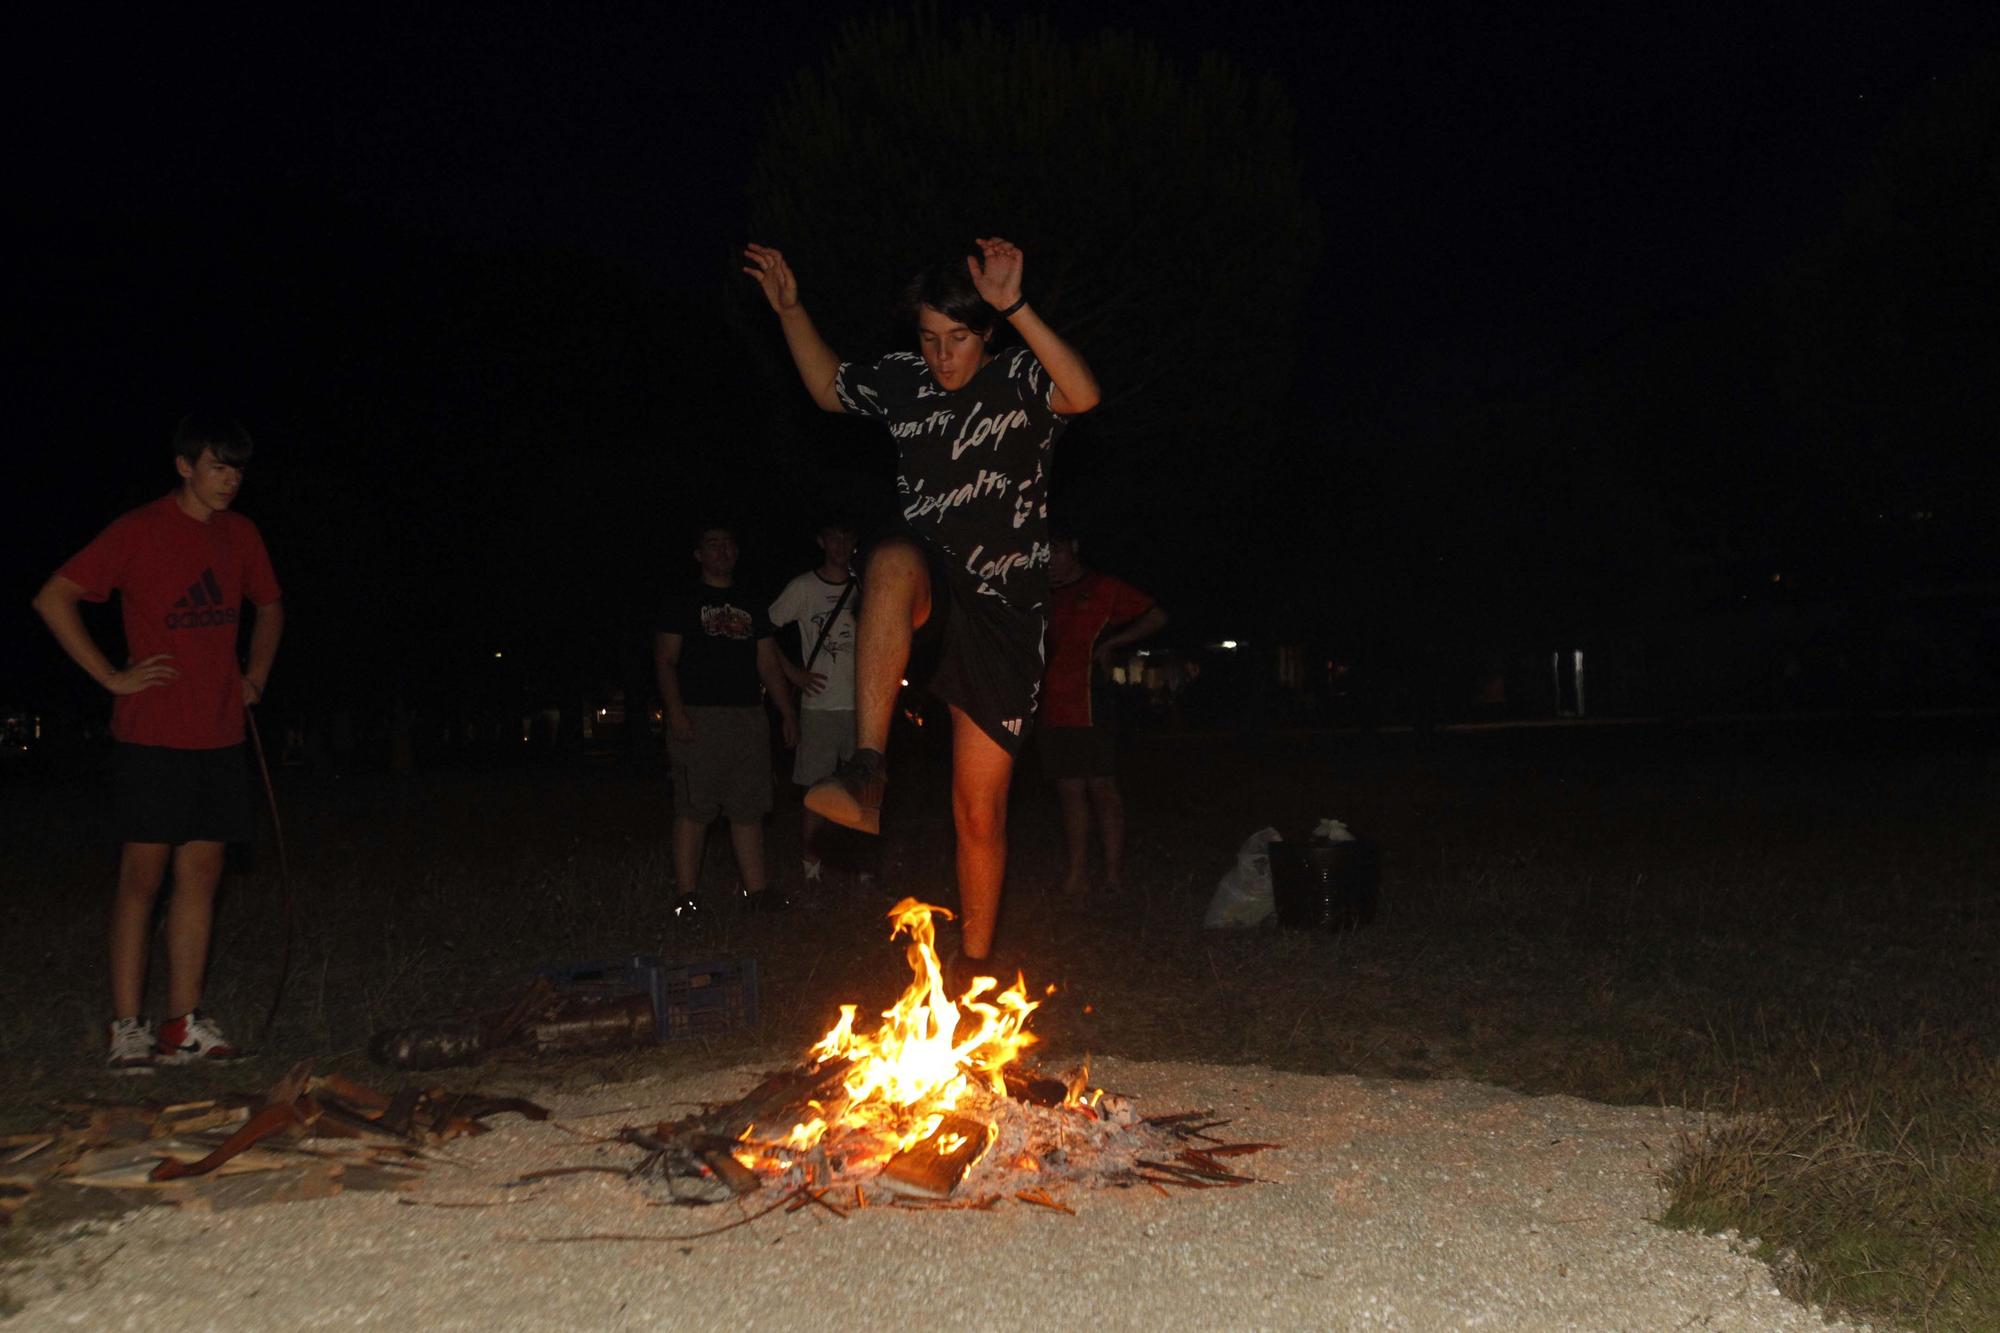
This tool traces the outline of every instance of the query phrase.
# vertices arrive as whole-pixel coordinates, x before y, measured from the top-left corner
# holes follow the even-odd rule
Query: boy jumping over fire
[[[904,532],[879,543],[868,558],[856,658],[856,752],[834,774],[808,791],[806,805],[838,823],[876,834],[887,773],[884,756],[893,708],[916,630],[942,636],[931,689],[950,706],[953,738],[953,804],[962,913],[961,956],[976,964],[990,953],[1004,875],[1007,794],[1013,763],[1031,724],[1041,672],[1049,552],[1045,484],[1051,448],[1068,419],[1098,405],[1099,387],[1083,358],[1037,315],[1022,294],[1023,253],[1003,238],[978,239],[977,252],[928,267],[911,279],[902,304],[917,336],[918,352],[894,352],[870,364],[845,362],[821,337],[800,301],[797,280],[779,250],[749,244],[744,272],[757,281],[775,313],[808,394],[822,410],[880,418],[897,444]],[[990,345],[1003,320],[1026,345],[995,354]]]

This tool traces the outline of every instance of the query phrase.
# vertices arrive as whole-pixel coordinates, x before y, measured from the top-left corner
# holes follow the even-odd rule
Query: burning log
[[[796,1120],[813,1104],[837,1099],[854,1062],[844,1057],[774,1073],[736,1102],[720,1108],[712,1108],[691,1120],[704,1128],[732,1139],[742,1138],[757,1125]]]
[[[1015,1100],[1045,1107],[1059,1107],[1072,1097],[1068,1081],[1010,1067],[1002,1071],[1007,1096]]]
[[[959,1115],[947,1115],[931,1135],[893,1156],[880,1172],[879,1179],[895,1192],[927,1199],[946,1199],[991,1145],[995,1133],[991,1123]]]

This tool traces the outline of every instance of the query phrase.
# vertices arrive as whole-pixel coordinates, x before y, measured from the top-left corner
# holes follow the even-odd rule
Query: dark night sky
[[[16,648],[39,631],[18,610],[48,570],[122,505],[165,487],[162,441],[185,401],[222,392],[250,405],[271,474],[287,469],[287,440],[270,437],[303,373],[270,349],[394,361],[400,330],[383,328],[379,347],[323,349],[298,327],[346,289],[392,279],[380,255],[463,255],[472,267],[524,254],[566,253],[593,276],[678,310],[711,299],[742,229],[743,184],[764,107],[835,35],[836,5],[716,6],[422,6],[360,18],[352,8],[243,26],[235,15],[178,7],[140,22],[85,14],[25,42],[13,210],[25,235],[31,445],[16,478],[39,511],[0,544],[7,565],[5,637]],[[1119,2],[1060,18],[1065,27],[1126,26],[1187,59],[1210,48],[1285,79],[1300,112],[1299,141],[1327,234],[1302,333],[1301,393],[1325,419],[1351,424],[1400,406],[1540,375],[1638,322],[1735,300],[1833,215],[1843,190],[1898,109],[2000,33],[1992,5],[1368,6],[1338,18],[1304,2],[1196,10]],[[324,447],[284,502],[260,509],[254,480],[246,513],[410,505],[373,487],[366,449],[331,458]],[[478,547],[484,535],[435,475],[425,501],[428,540]],[[549,540],[515,556],[547,584],[587,523],[536,521]],[[630,379],[643,379],[648,349],[726,345],[665,315],[631,355]],[[551,458],[493,457],[489,470],[546,484]],[[0,660],[0,678],[46,675],[40,643]],[[679,414],[635,384],[636,411],[670,425]],[[551,505],[590,508],[589,487],[553,489]],[[473,331],[490,324],[476,312],[445,312]]]

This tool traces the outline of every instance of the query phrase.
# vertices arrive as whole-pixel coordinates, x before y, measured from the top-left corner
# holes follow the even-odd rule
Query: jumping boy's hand
[[[112,673],[104,682],[106,688],[115,695],[132,695],[157,685],[165,684],[179,677],[180,671],[170,664],[173,654],[157,654]]]
[[[1024,254],[1018,247],[998,237],[976,238],[981,253],[979,257],[967,256],[968,271],[980,296],[996,310],[1004,310],[1014,305],[1020,298]]]
[[[797,279],[778,249],[750,242],[745,248],[744,255],[749,262],[742,271],[756,280],[774,311],[781,314],[799,305]]]

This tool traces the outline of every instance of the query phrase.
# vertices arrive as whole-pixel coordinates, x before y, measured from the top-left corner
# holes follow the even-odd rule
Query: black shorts
[[[1040,756],[1040,765],[1044,777],[1054,780],[1113,777],[1117,770],[1116,728],[1103,724],[1088,726],[1050,726],[1039,729],[1036,741]]]
[[[918,541],[926,556],[930,576],[931,612],[913,643],[913,659],[920,661],[935,653],[925,687],[946,703],[959,709],[1010,755],[1018,755],[1030,732],[1043,670],[1044,613],[1019,609],[994,596],[982,595],[931,546]]]
[[[255,826],[245,748],[242,744],[213,750],[193,750],[119,743],[113,755],[112,835],[120,842],[181,844],[194,841],[247,842],[254,838]]]

